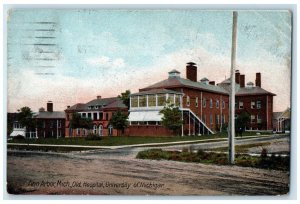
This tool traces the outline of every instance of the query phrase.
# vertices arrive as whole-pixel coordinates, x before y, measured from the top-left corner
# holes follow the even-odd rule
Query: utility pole
[[[233,13],[232,39],[231,62],[231,89],[230,93],[229,120],[229,163],[234,165],[235,161],[235,75],[236,59],[236,55],[237,35],[237,20],[238,14],[235,10]]]

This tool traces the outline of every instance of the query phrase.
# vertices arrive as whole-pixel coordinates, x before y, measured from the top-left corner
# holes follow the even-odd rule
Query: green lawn
[[[60,139],[52,138],[27,139],[14,139],[8,142],[11,143],[17,143],[40,144],[45,144],[68,145],[76,145],[99,146],[107,146],[130,145],[136,144],[159,143],[169,142],[188,141],[198,141],[206,139],[224,138],[228,136],[217,134],[216,135],[194,136],[186,136],[182,137],[178,136],[170,137],[140,137],[136,136],[136,137],[131,136],[131,137],[127,136],[111,137],[104,137],[94,140],[89,140],[85,138],[58,138]]]
[[[193,141],[197,142],[198,141],[209,139],[214,139],[218,138],[223,139],[228,138],[227,133],[218,133],[213,135],[193,136],[186,136],[180,137],[182,136],[164,137],[153,137],[129,136],[107,137],[103,137],[95,139],[79,138],[58,138],[60,139],[52,138],[26,139],[13,139],[7,143],[15,143],[36,144],[44,144],[67,145],[75,145],[98,146],[108,146],[129,145],[140,144],[155,143],[176,142]],[[244,133],[243,137],[244,136],[255,135],[255,133]],[[241,138],[240,136],[236,138]]]

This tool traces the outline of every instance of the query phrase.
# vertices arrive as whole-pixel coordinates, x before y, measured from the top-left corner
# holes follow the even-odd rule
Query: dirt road
[[[286,194],[289,190],[289,174],[285,172],[232,166],[221,166],[190,163],[186,163],[171,161],[159,161],[135,159],[136,150],[127,151],[111,152],[105,151],[101,152],[97,151],[90,153],[59,154],[8,152],[7,178],[9,191],[13,193],[34,194],[79,194],[114,195],[271,195]]]

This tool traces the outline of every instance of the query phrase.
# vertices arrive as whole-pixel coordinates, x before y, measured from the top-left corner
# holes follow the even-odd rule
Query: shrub
[[[18,136],[13,137],[13,140],[25,140],[25,137],[21,135],[16,135]]]
[[[87,137],[85,137],[85,140],[100,140],[103,138],[95,134],[91,133],[87,135]]]

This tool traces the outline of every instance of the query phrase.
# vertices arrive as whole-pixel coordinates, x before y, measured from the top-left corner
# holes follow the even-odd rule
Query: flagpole
[[[229,163],[234,165],[235,161],[235,112],[235,77],[236,59],[236,55],[237,35],[237,20],[238,14],[235,10],[233,13],[233,17],[232,36],[232,41],[231,60],[231,80],[230,103],[229,110],[230,108],[229,117]]]

